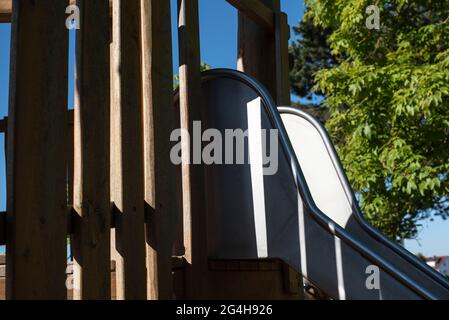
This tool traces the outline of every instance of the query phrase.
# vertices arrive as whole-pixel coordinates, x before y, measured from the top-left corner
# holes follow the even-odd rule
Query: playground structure
[[[310,298],[351,299],[449,299],[449,284],[446,280],[366,223],[325,130],[311,117],[290,107],[290,99],[287,16],[280,12],[280,0],[228,0],[239,12],[238,72],[229,70],[200,71],[198,0],[178,0],[179,70],[179,90],[173,95],[170,0],[78,0],[81,27],[77,32],[75,110],[67,110],[68,40],[66,7],[75,1],[12,1],[0,0],[0,22],[12,22],[10,106],[8,118],[0,121],[0,131],[7,135],[7,214],[0,214],[0,245],[6,244],[6,261],[0,260],[0,291],[5,281],[7,299],[196,299],[299,299]],[[232,129],[252,129],[276,129],[279,133],[279,168],[275,175],[261,177],[255,164],[232,166],[186,164],[176,167],[170,160],[170,135],[177,126],[191,131],[194,120],[219,130]],[[381,288],[368,288],[365,283],[369,266],[379,269]],[[73,261],[67,269],[67,239],[69,235]],[[304,282],[315,291],[312,297],[304,293]],[[247,142],[248,153],[253,152],[254,146]],[[1,274],[6,268],[6,282]]]
[[[2,132],[7,134],[7,169],[8,205],[7,214],[0,215],[0,244],[6,244],[6,295],[8,299],[33,298],[65,299],[67,295],[66,283],[67,243],[68,234],[74,259],[75,299],[108,299],[111,295],[110,266],[111,255],[116,261],[117,299],[172,299],[172,260],[170,243],[179,208],[173,197],[178,187],[176,171],[169,158],[169,138],[177,117],[173,111],[171,23],[170,0],[118,0],[78,1],[81,27],[77,32],[77,61],[76,104],[74,113],[67,110],[68,55],[67,6],[75,1],[50,0],[42,1],[22,1],[0,0],[0,22],[12,22],[10,107],[8,118],[2,121]],[[280,13],[280,1],[229,1],[239,9],[239,67],[266,83],[281,103],[288,103],[289,95],[288,72],[288,27],[285,13]],[[207,298],[205,275],[209,267],[204,244],[205,229],[201,165],[182,167],[183,240],[185,248],[185,298]],[[188,122],[201,119],[200,94],[200,54],[198,8],[198,0],[179,0],[178,4],[180,69],[181,125],[188,129]]]

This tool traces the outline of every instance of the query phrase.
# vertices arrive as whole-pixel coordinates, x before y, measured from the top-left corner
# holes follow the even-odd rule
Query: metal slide
[[[404,250],[386,239],[377,231],[364,222],[330,143],[323,130],[307,116],[287,108],[281,108],[287,130],[271,97],[259,83],[247,75],[233,70],[218,69],[205,72],[202,79],[203,109],[202,132],[210,128],[219,130],[223,141],[215,141],[217,146],[226,146],[225,150],[207,148],[203,150],[224,162],[205,166],[205,174],[209,256],[213,258],[256,258],[273,257],[280,258],[296,268],[306,278],[333,299],[449,299],[448,282]],[[314,133],[316,152],[303,152],[302,134],[312,141]],[[240,135],[233,135],[237,128],[248,134],[241,142],[243,149],[236,141]],[[305,131],[296,124],[306,119]],[[218,138],[210,135],[203,140],[212,141]],[[239,155],[238,150],[243,150],[243,159]]]
[[[296,108],[288,107],[278,107],[279,112],[286,130],[314,201],[318,208],[334,221],[351,234],[357,237],[366,246],[372,249],[420,284],[430,292],[434,292],[438,297],[449,299],[449,284],[448,280],[397,243],[391,241],[375,228],[365,221],[352,189],[345,174],[335,149],[326,130],[319,121],[307,113]]]

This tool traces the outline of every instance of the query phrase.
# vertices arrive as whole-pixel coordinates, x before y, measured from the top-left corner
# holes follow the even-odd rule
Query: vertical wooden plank
[[[74,170],[74,110],[69,110],[68,115],[67,147],[67,197],[68,207],[73,206],[73,192]],[[69,219],[68,223],[70,224],[70,216],[67,218]]]
[[[11,22],[11,12],[12,0],[0,0],[0,23],[4,23]]]
[[[117,275],[117,299],[146,299],[146,282],[144,216],[144,181],[143,158],[142,89],[140,30],[140,0],[113,0],[113,36],[111,62],[112,66],[111,123],[111,198],[117,209],[114,248],[115,252]]]
[[[6,244],[6,213],[4,212],[0,212],[0,246],[2,246]]]
[[[290,28],[288,24],[288,19],[286,13],[280,12],[275,14],[275,25],[276,59],[276,95],[277,99],[276,101],[279,106],[289,106],[291,102],[290,89],[290,76],[289,53],[288,44],[289,46],[290,32]]]
[[[58,0],[34,1],[29,0],[13,1],[10,97],[9,110],[7,178],[8,190],[7,205],[8,209],[7,218],[8,237],[7,242],[7,296],[11,299],[65,299],[67,294],[65,285],[67,220],[66,167],[67,120],[68,58],[68,32],[65,25],[66,16],[65,11],[67,2]]]
[[[186,248],[185,257],[188,262],[186,280],[186,298],[191,299],[205,298],[207,293],[207,273],[208,269],[207,258],[206,212],[204,198],[204,170],[202,164],[188,164],[190,156],[190,148],[193,144],[192,141],[182,141],[183,164],[182,170],[184,225],[184,243]],[[178,24],[180,66],[179,70],[180,80],[179,91],[181,128],[193,133],[193,121],[201,121],[202,117],[201,98],[200,51],[198,5],[198,0],[178,0],[179,26]]]
[[[276,56],[275,35],[274,30],[271,31],[263,26],[259,25],[243,13],[239,12],[238,25],[238,70],[246,73],[260,81],[272,95],[275,100],[277,100],[276,69]],[[280,8],[280,0],[259,0],[273,10],[278,11]]]
[[[77,0],[80,11],[80,28],[77,32],[76,42],[76,57],[77,61],[74,128],[75,132],[75,156],[74,193],[73,204],[75,215],[73,222],[73,241],[72,245],[74,261],[74,299],[110,299],[111,295],[110,272],[110,208],[109,155],[110,85],[109,77],[110,67],[110,37],[109,0]]]
[[[146,207],[151,208],[146,230],[148,287],[147,294],[149,299],[173,299],[173,293],[171,257],[177,214],[176,183],[176,168],[170,160],[170,136],[175,127],[175,112],[173,106],[173,84],[170,1],[162,0],[141,0],[142,12],[142,61],[143,83],[144,135],[144,147],[145,201]]]

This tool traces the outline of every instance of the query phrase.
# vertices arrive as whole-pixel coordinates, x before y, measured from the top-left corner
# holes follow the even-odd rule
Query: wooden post
[[[170,156],[171,145],[170,136],[175,127],[175,111],[173,107],[173,84],[170,1],[162,0],[141,0],[142,10],[142,61],[143,83],[144,137],[145,204],[150,211],[146,237],[147,247],[148,298],[153,300],[160,299],[173,299],[172,262],[171,258],[175,227],[178,214],[176,196],[176,167],[171,163]]]
[[[7,298],[12,299],[65,299],[67,294],[65,273],[67,252],[67,204],[66,181],[67,172],[66,151],[68,71],[68,31],[65,25],[66,16],[65,11],[67,3],[59,0],[48,0],[44,1],[13,1],[11,57],[10,100],[9,109],[7,180],[8,187],[7,208]]]
[[[145,235],[144,230],[144,180],[143,157],[142,82],[141,66],[140,25],[141,12],[140,0],[113,0],[113,36],[111,62],[112,66],[111,111],[111,198],[117,209],[115,218],[116,222],[114,248],[116,263],[117,299],[146,299]]]
[[[239,11],[238,28],[238,70],[242,71],[259,80],[267,89],[272,95],[275,100],[277,100],[276,69],[276,54],[275,35],[274,30],[269,30],[256,22],[247,15]],[[274,11],[280,11],[280,0],[259,0],[264,4]]]
[[[272,32],[274,29],[274,11],[269,6],[265,5],[262,1],[258,0],[225,0],[237,9],[241,13],[255,22],[259,25],[267,29],[267,31]]]
[[[109,0],[78,0],[77,4],[80,9],[80,28],[77,32],[77,40],[76,57],[77,61],[74,129],[75,133],[75,154],[74,195],[73,206],[76,213],[72,224],[73,228],[72,246],[74,261],[74,299],[85,299],[89,300],[110,299],[111,295],[110,272],[110,195],[109,168],[110,160],[109,155],[110,87],[109,75],[110,69],[110,46],[109,42],[110,34]]]
[[[0,0],[0,23],[9,22],[11,21],[11,16],[12,4],[12,0]]]
[[[0,215],[0,246],[2,246],[6,244],[6,214],[5,212],[1,212]]]
[[[185,252],[185,257],[188,263],[186,278],[186,298],[191,299],[205,298],[207,293],[207,274],[208,270],[206,225],[206,213],[204,197],[204,170],[201,164],[190,164],[190,148],[192,141],[184,141],[182,148],[183,163],[182,168],[184,236]],[[198,0],[178,0],[179,26],[178,24],[180,70],[179,68],[180,82],[179,91],[181,127],[192,133],[193,122],[202,120],[201,95],[200,52],[198,4]]]
[[[74,110],[69,110],[68,119],[67,143],[66,147],[67,157],[67,201],[69,207],[73,206],[73,198],[74,166],[74,153],[75,155],[74,148]]]
[[[289,46],[290,32],[290,28],[288,24],[288,19],[286,14],[282,12],[275,13],[275,36],[276,58],[276,101],[278,106],[289,106],[291,102],[290,76],[289,53],[288,44]]]

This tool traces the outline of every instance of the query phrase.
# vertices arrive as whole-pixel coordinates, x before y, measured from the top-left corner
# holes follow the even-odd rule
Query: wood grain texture
[[[0,0],[0,23],[6,23],[11,22],[12,4],[12,0]],[[73,5],[74,3],[75,5],[77,0],[66,0],[66,6],[70,4]],[[112,1],[114,0],[109,0],[110,4],[111,7],[112,5]]]
[[[12,4],[12,0],[0,0],[0,23],[4,23],[11,22]]]
[[[0,246],[5,245],[6,243],[6,212],[0,212]]]
[[[225,0],[232,5],[237,9],[243,14],[252,20],[259,25],[267,29],[267,31],[272,33],[274,29],[274,11],[261,0]]]
[[[207,229],[206,212],[204,197],[204,169],[202,164],[188,164],[190,156],[189,147],[193,142],[182,140],[182,151],[183,163],[182,167],[183,205],[183,214],[185,257],[189,265],[186,274],[186,295],[188,299],[197,299],[204,298],[207,293],[207,238],[206,233]],[[179,86],[180,118],[181,128],[185,129],[192,133],[193,122],[202,120],[201,93],[200,52],[198,5],[198,0],[178,0],[178,18],[179,52],[180,66],[179,70],[180,80]]]
[[[165,300],[173,298],[173,285],[171,261],[172,249],[175,236],[175,228],[178,215],[176,193],[176,168],[170,159],[170,153],[171,147],[170,136],[175,127],[175,111],[173,107],[172,43],[170,2],[165,0],[141,0],[142,12],[142,61],[143,83],[144,138],[145,205],[150,208],[146,230],[148,287],[147,294],[149,299],[161,299]]]
[[[111,93],[111,198],[117,209],[115,220],[116,226],[113,241],[114,258],[117,264],[117,299],[146,299],[146,275],[144,211],[144,183],[143,150],[142,87],[140,32],[140,0],[113,0],[113,40],[111,48],[111,66],[112,70],[111,79],[112,84]]]
[[[66,263],[67,209],[66,178],[67,174],[66,159],[67,130],[68,34],[65,24],[65,2],[58,0],[34,1],[13,1],[11,68],[8,135],[7,183],[8,187],[7,204],[7,296],[11,299],[66,299],[65,275]]]
[[[274,29],[268,30],[250,18],[242,12],[239,12],[238,23],[238,70],[243,72],[255,78],[262,83],[271,94],[276,101],[277,99],[276,58],[276,50]],[[265,5],[277,13],[280,7],[280,0],[259,0]]]
[[[273,17],[273,11],[258,0],[225,0],[228,2],[239,10],[241,11],[260,24],[264,25],[269,29],[273,29],[274,24]],[[1,19],[0,22],[8,22],[10,21],[11,14],[12,0],[0,0],[0,20],[3,16],[3,21]],[[77,0],[69,0],[71,4],[75,4]],[[110,1],[112,5],[112,0],[110,0]]]
[[[281,12],[275,14],[275,34],[276,68],[276,101],[278,106],[289,106],[291,102],[290,75],[289,50],[290,28],[288,24],[288,18],[286,14]]]
[[[77,31],[76,56],[77,61],[74,128],[75,132],[75,144],[74,189],[73,206],[75,214],[72,223],[73,232],[72,239],[72,251],[74,259],[74,299],[85,299],[89,300],[110,299],[111,295],[110,272],[110,195],[109,166],[110,162],[109,151],[110,91],[110,57],[109,0],[80,0],[76,3],[80,9],[80,17],[81,29]]]

